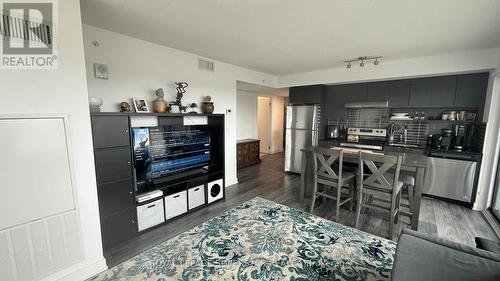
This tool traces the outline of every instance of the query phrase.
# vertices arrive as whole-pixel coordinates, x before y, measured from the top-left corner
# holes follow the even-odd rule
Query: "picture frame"
[[[94,77],[97,79],[101,79],[108,80],[109,78],[109,72],[108,67],[106,64],[98,63],[94,63]]]
[[[134,107],[136,113],[150,113],[150,111],[149,107],[145,98],[132,98]]]

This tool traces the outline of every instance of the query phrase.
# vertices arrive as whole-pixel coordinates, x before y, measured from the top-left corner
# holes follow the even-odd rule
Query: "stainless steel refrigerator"
[[[320,106],[316,105],[296,105],[287,107],[285,145],[285,171],[288,172],[301,173],[301,161],[302,153],[300,149],[318,144],[318,129],[320,117]]]

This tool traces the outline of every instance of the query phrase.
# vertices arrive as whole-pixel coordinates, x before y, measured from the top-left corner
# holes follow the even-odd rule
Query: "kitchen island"
[[[425,176],[428,165],[428,160],[426,155],[413,153],[404,153],[389,151],[377,151],[373,153],[378,153],[386,155],[402,155],[403,159],[401,171],[411,172],[415,176],[414,197],[414,213],[411,217],[411,228],[418,231],[418,221],[423,188],[425,180]],[[312,193],[311,188],[306,188],[313,185],[313,176],[314,178],[312,147],[301,149],[302,153],[300,191],[299,189],[301,203],[303,202],[307,192]],[[364,150],[345,148],[341,148],[334,146],[324,144],[320,144],[320,146],[333,149],[344,149],[344,154],[343,161],[347,163],[352,163],[357,164],[359,161],[358,152]],[[370,153],[374,151],[366,151]]]

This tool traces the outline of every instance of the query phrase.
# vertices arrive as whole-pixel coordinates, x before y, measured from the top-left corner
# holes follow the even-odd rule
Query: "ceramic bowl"
[[[89,106],[92,107],[100,107],[103,103],[103,99],[99,97],[90,97],[88,98]]]

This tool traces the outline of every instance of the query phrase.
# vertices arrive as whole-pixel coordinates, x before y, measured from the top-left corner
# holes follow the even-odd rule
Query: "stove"
[[[371,150],[377,150],[382,151],[384,146],[387,142],[387,130],[379,128],[348,128],[347,142],[341,142],[339,146],[344,147],[357,148]]]

